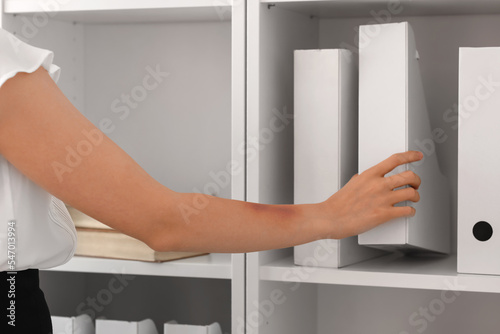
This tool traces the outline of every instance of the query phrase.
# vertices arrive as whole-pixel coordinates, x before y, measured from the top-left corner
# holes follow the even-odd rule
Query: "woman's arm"
[[[352,179],[346,186],[323,203],[307,205],[264,205],[224,199],[199,194],[177,193],[160,184],[150,176],[129,156],[81,114],[61,92],[44,68],[40,68],[32,74],[20,73],[0,87],[0,153],[25,175],[58,198],[113,228],[145,242],[156,250],[167,251],[246,252],[291,246],[322,238],[340,238],[357,234],[396,217],[415,214],[411,207],[394,207],[393,204],[407,200],[418,201],[419,178],[412,171],[385,178],[384,175],[399,165],[421,159],[421,152],[409,152],[395,155]],[[85,152],[86,156],[67,160],[70,150]],[[393,189],[408,184],[413,187],[393,191]]]

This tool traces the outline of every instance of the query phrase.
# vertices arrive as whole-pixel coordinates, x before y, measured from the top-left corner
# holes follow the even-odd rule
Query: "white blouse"
[[[44,269],[60,265],[66,262],[73,256],[76,246],[76,233],[74,224],[63,202],[53,196],[29,179],[0,155],[0,271],[18,271],[33,268]],[[60,68],[53,64],[54,52],[31,46],[23,42],[13,35],[0,27],[0,88],[8,79],[13,77],[20,72],[32,73],[41,66],[47,70],[53,80],[57,83],[60,73]]]

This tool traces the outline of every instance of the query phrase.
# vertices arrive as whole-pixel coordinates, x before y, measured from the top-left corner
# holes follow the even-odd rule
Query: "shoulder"
[[[60,68],[53,64],[54,57],[54,53],[50,50],[43,49],[27,43],[23,41],[13,34],[4,29],[0,28],[0,86],[2,86],[5,81],[11,78],[16,74],[20,72],[31,73],[38,69],[42,65],[49,73],[56,83],[60,73]]]

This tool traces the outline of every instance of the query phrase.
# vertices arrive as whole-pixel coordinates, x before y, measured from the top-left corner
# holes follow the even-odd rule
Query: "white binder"
[[[221,328],[219,324],[215,322],[207,326],[191,325],[179,324],[174,321],[172,321],[164,324],[164,334],[222,334]]]
[[[461,48],[459,54],[459,106],[458,173],[458,272],[465,273],[500,275],[500,213],[498,206],[500,199],[499,193],[500,177],[500,157],[498,153],[500,140],[500,48]]]
[[[137,322],[120,321],[116,320],[100,319],[96,319],[96,334],[158,334],[157,328],[154,323],[151,319],[147,319]]]
[[[75,317],[69,317],[51,316],[52,325],[53,329],[53,334],[95,334],[95,328],[91,317],[87,314],[83,314]]]
[[[405,252],[426,251],[448,253],[450,249],[450,192],[447,180],[440,171],[420,74],[418,54],[412,29],[408,22],[377,25],[360,26],[360,35],[371,37],[360,42],[359,125],[359,169],[360,173],[395,153],[410,150],[418,150],[424,152],[424,159],[419,162],[399,167],[387,175],[392,175],[408,169],[414,170],[423,181],[419,191],[422,200],[416,204],[409,202],[402,205],[413,205],[418,213],[413,217],[395,219],[360,235],[359,244],[392,250],[398,249]]]
[[[351,52],[347,50],[330,49],[332,50],[297,50],[294,54],[294,204],[321,203],[341,188],[357,171],[357,113],[357,64]],[[358,245],[356,236],[339,240],[329,239],[312,242],[294,247],[294,262],[298,265],[328,267],[338,268],[379,255],[382,252]]]

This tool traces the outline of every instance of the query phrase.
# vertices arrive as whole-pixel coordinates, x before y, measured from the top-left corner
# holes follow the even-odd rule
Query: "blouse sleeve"
[[[57,83],[60,75],[60,69],[57,65],[53,64],[54,52],[32,46],[22,41],[12,34],[4,29],[0,28],[0,87],[9,79],[13,77],[20,72],[31,73],[38,69],[41,65],[46,69],[53,80]]]

